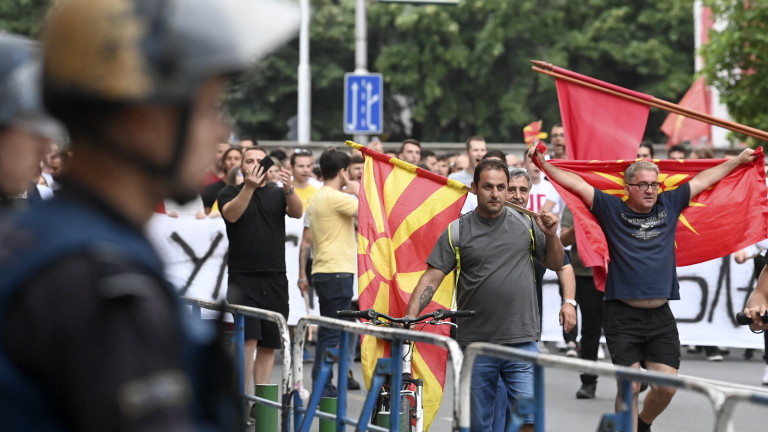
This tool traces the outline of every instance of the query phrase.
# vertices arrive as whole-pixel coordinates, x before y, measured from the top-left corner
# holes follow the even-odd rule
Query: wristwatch
[[[575,309],[577,307],[577,303],[575,299],[567,299],[563,301],[563,303],[567,303],[572,305]]]
[[[286,191],[285,194],[286,196],[290,195],[294,193],[294,188],[292,185],[287,193]]]

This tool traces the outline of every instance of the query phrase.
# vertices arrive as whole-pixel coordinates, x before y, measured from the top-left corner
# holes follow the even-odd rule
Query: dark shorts
[[[274,272],[266,272],[262,273],[229,273],[227,299],[229,303],[273,311],[280,313],[287,319],[289,311],[289,305],[288,282],[285,273]],[[258,346],[266,348],[279,349],[283,346],[277,325],[273,321],[245,316],[245,340],[259,340]]]
[[[646,361],[664,364],[679,370],[681,356],[679,336],[676,322],[668,303],[656,308],[649,309],[633,307],[619,300],[604,301],[603,316],[603,327],[606,340],[613,364],[617,365],[628,366]]]

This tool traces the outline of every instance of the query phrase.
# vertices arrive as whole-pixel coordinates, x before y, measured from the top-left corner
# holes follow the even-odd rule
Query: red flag
[[[538,120],[529,124],[523,128],[524,141],[527,145],[529,147],[535,143],[539,140],[547,139],[548,135],[546,132],[541,132],[542,126],[542,120]]]
[[[570,160],[593,160],[634,159],[645,130],[650,106],[560,79],[556,79],[561,115],[567,141],[566,152]],[[586,244],[596,245],[600,242],[593,242],[594,231],[579,223],[574,224],[577,245],[582,245],[579,249],[579,257],[585,266],[592,267],[596,286],[599,290],[604,291],[605,279],[607,272],[607,250],[594,250]],[[561,68],[553,65],[552,70],[557,73],[574,78],[587,83],[641,99],[651,100],[652,96],[624,88]]]
[[[758,147],[755,162],[742,165],[713,186],[691,199],[690,206],[683,211],[678,221],[676,235],[676,260],[678,266],[690,265],[724,256],[768,237],[768,203],[763,165],[763,151]],[[606,193],[625,198],[623,172],[632,161],[577,161],[558,160],[549,162],[560,168],[577,174],[590,184]],[[700,172],[725,161],[725,159],[703,159],[699,160],[654,160],[659,167],[660,193],[674,189],[687,182]],[[604,235],[597,222],[580,198],[553,182],[574,215],[584,228],[589,242],[602,259],[609,260],[608,250]]]
[[[667,147],[686,141],[693,143],[694,147],[702,143],[711,143],[711,126],[707,123],[688,118],[674,113],[670,113],[662,124],[661,129],[668,137]],[[711,96],[706,84],[704,77],[701,77],[691,86],[682,99],[679,104],[680,106],[711,115]]]
[[[347,141],[347,144],[362,151],[366,158],[358,212],[358,250],[359,302],[361,310],[371,308],[397,317],[404,316],[410,295],[427,267],[426,260],[438,238],[450,222],[458,218],[466,197],[464,185],[362,146]],[[445,380],[447,350],[434,345],[417,343],[412,362],[414,376],[424,380],[424,403],[425,425],[430,425],[439,408]],[[389,344],[372,337],[364,336],[361,348],[364,378],[368,386],[378,357],[389,357]],[[454,279],[451,273],[443,281],[424,312],[428,313],[439,308],[450,309],[453,297]],[[448,335],[448,326],[425,326],[423,331]]]
[[[556,83],[562,120],[567,140],[566,152],[570,160],[593,160],[634,159],[645,130],[649,111],[649,106],[563,80],[557,79]],[[582,80],[599,83],[604,87],[615,88],[610,84],[581,75]],[[635,96],[651,100],[651,96],[623,89],[626,92],[630,92]],[[558,69],[559,74],[566,70]],[[577,74],[568,71],[572,76]]]

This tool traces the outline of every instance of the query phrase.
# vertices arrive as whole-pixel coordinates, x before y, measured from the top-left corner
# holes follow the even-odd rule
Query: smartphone
[[[260,169],[261,173],[266,173],[274,164],[274,162],[271,157],[267,156],[259,162]],[[258,169],[257,172],[259,171]]]

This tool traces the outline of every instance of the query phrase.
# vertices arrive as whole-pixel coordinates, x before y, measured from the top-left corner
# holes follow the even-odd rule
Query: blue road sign
[[[344,132],[348,134],[381,134],[383,129],[383,111],[382,107],[383,95],[383,74],[360,74],[346,73],[344,78],[345,82],[344,103]]]

